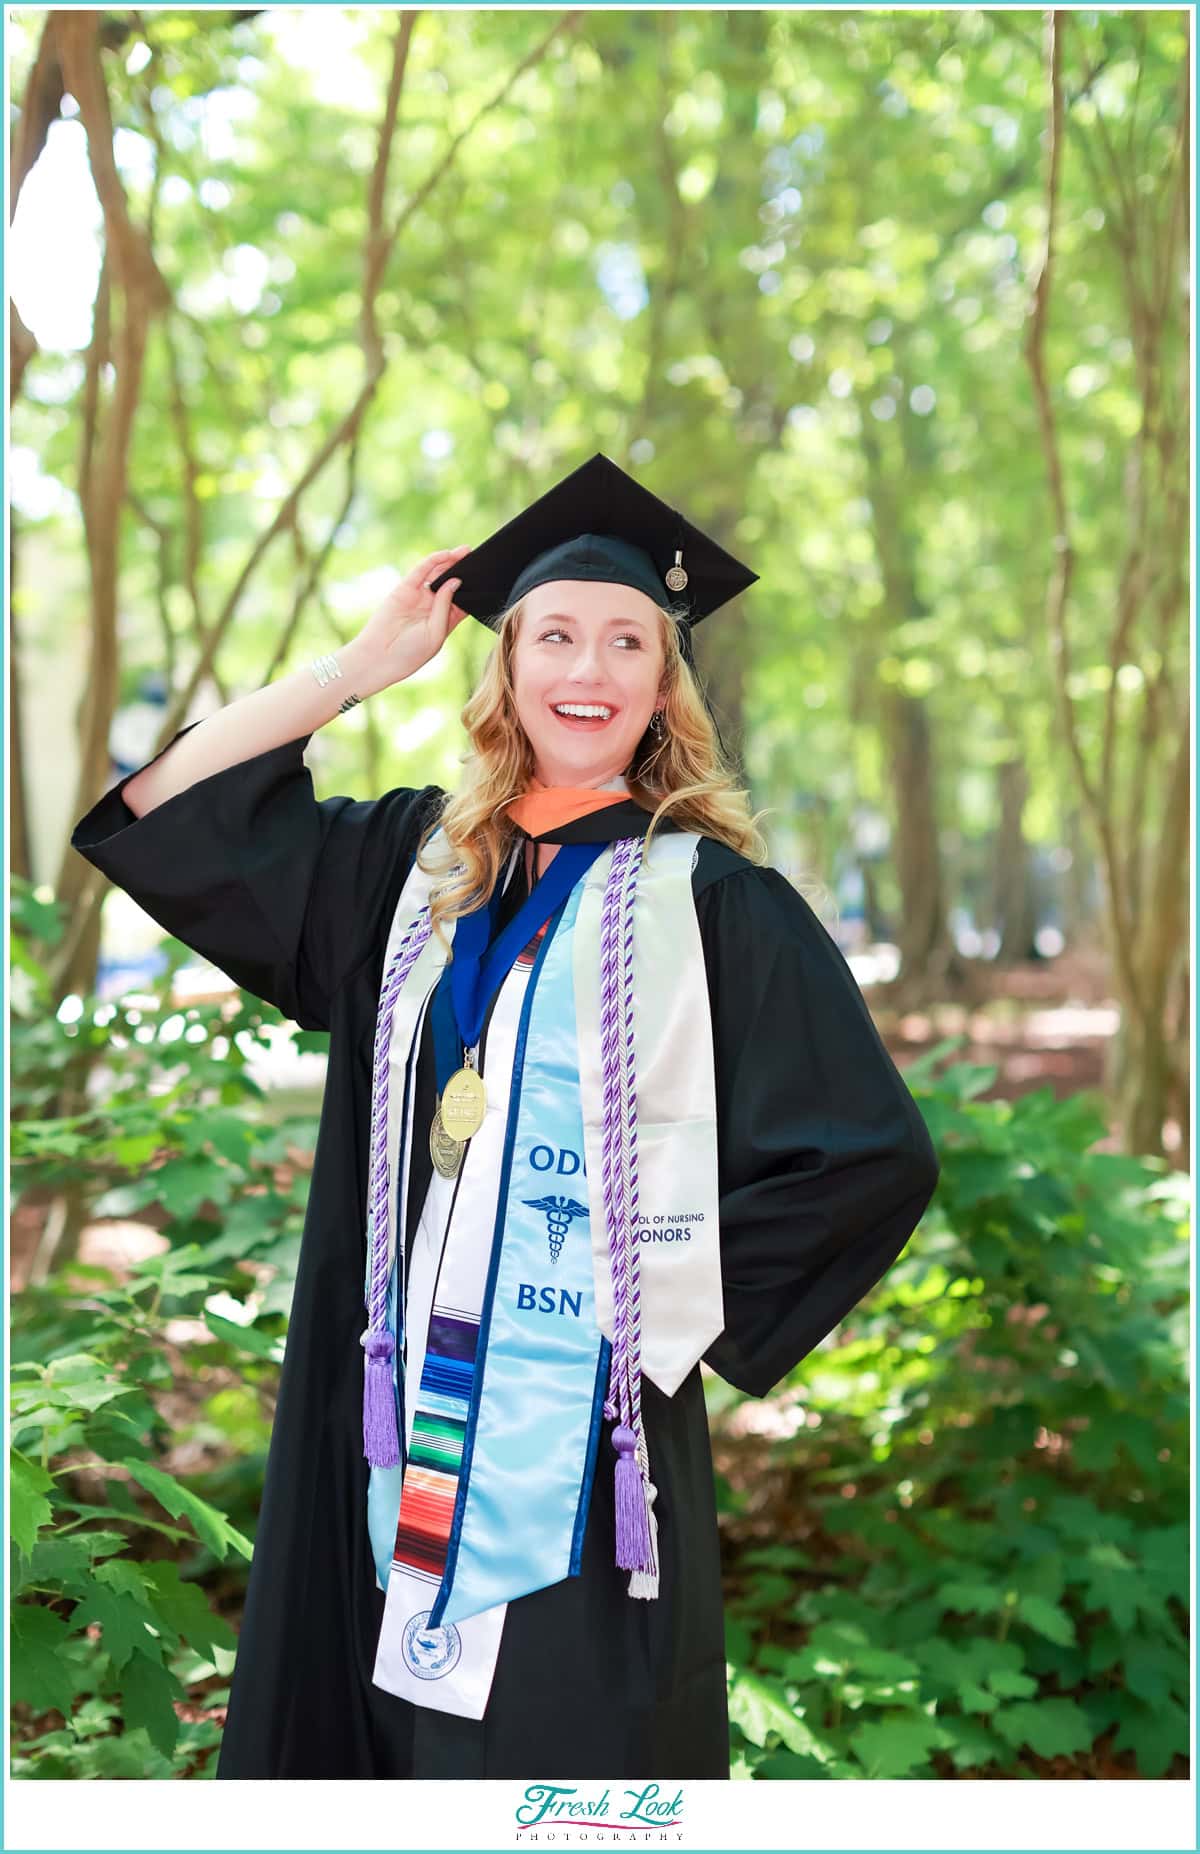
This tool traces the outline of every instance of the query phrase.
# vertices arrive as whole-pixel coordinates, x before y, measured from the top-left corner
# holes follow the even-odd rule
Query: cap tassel
[[[363,1418],[364,1456],[374,1467],[391,1467],[399,1464],[400,1457],[391,1362],[395,1351],[394,1335],[386,1328],[380,1331],[368,1329],[360,1338],[365,1353],[364,1372]]]
[[[646,1571],[653,1566],[653,1547],[651,1533],[651,1516],[646,1499],[646,1485],[636,1458],[637,1439],[633,1431],[620,1423],[612,1430],[612,1442],[618,1452],[614,1480],[616,1528],[616,1563],[618,1567],[638,1571]]]

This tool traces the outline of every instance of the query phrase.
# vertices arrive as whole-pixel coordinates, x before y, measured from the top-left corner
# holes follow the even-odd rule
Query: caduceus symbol
[[[588,1215],[588,1207],[569,1197],[552,1195],[534,1200],[524,1200],[528,1206],[545,1212],[548,1220],[548,1231],[551,1259],[556,1263],[561,1254],[564,1240],[573,1218]]]

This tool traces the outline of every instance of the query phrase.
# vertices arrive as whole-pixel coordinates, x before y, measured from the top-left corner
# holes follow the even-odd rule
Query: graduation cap
[[[690,635],[697,624],[759,578],[677,510],[650,492],[603,453],[598,452],[430,583],[434,592],[452,575],[462,580],[454,595],[457,606],[493,629],[503,613],[534,586],[558,579],[600,581],[631,585],[658,603],[684,612],[678,635],[684,660],[694,669]]]

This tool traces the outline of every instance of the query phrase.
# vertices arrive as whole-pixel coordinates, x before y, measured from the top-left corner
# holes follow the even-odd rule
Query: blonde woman
[[[406,576],[352,644],[186,728],[152,761],[109,791],[77,826],[72,843],[172,933],[306,1028],[330,1031],[329,1067],[279,1398],[218,1778],[727,1778],[729,1750],[718,1536],[700,1360],[750,1396],[765,1396],[847,1314],[900,1254],[933,1193],[939,1169],[926,1129],[833,939],[767,854],[694,675],[691,630],[756,576],[599,453],[481,545],[433,554]],[[315,799],[302,753],[315,728],[416,672],[466,615],[491,624],[498,641],[463,717],[471,748],[457,791],[393,789],[371,800]]]

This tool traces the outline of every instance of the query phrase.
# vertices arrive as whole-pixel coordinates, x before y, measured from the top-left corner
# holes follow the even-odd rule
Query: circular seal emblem
[[[404,1657],[409,1668],[418,1678],[432,1680],[444,1677],[458,1664],[462,1650],[460,1633],[455,1625],[431,1628],[426,1625],[431,1611],[427,1609],[412,1616],[405,1627],[403,1642]]]

